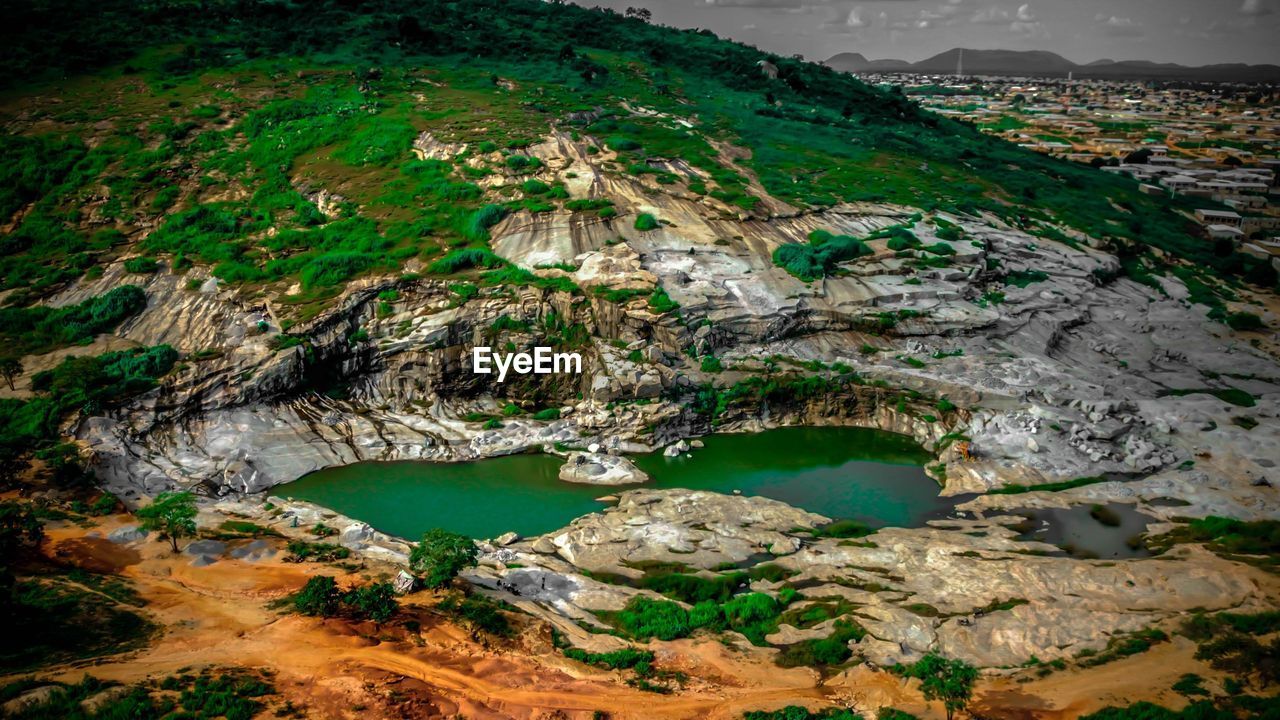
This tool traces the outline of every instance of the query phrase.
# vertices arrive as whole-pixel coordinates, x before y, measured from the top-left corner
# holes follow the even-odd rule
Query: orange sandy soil
[[[684,671],[690,678],[682,689],[666,696],[626,686],[624,673],[599,670],[565,659],[551,645],[549,627],[527,617],[514,618],[521,629],[513,640],[477,637],[432,609],[439,597],[424,591],[402,598],[402,617],[383,626],[285,614],[266,607],[318,574],[338,575],[340,583],[359,579],[330,565],[224,559],[205,567],[192,567],[188,555],[172,555],[166,542],[144,542],[136,550],[99,538],[131,519],[118,515],[90,528],[49,528],[44,552],[61,563],[128,577],[148,603],[142,611],[164,629],[148,648],[131,653],[47,668],[39,676],[73,683],[86,675],[128,683],[209,667],[246,667],[271,671],[281,696],[314,718],[586,718],[599,709],[618,719],[729,719],[749,710],[773,710],[789,704],[849,707],[873,718],[877,708],[890,705],[926,718],[943,718],[940,705],[927,706],[912,683],[862,665],[824,679],[809,669],[782,670],[771,663],[768,651],[735,649],[707,639],[652,644],[658,669]],[[1088,670],[1067,670],[1021,683],[1015,678],[984,679],[977,688],[971,710],[983,718],[1070,718],[1107,706],[1145,699],[1178,708],[1183,701],[1167,689],[1186,671],[1214,678],[1217,674],[1192,658],[1195,646],[1179,637],[1140,655]],[[368,566],[362,574],[377,575],[391,568]],[[403,626],[409,618],[421,623],[417,633]]]

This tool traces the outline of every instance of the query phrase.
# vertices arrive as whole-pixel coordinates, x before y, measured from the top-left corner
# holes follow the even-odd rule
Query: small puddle
[[[1055,508],[1021,511],[1017,513],[1028,518],[1034,527],[1018,538],[1024,540],[1034,540],[1058,546],[1073,557],[1111,559],[1148,557],[1152,554],[1138,540],[1148,524],[1156,519],[1139,512],[1130,504],[1112,503],[1103,505],[1079,506],[1066,509]]]

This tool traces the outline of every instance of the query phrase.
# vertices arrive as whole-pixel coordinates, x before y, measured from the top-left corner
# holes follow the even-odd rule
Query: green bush
[[[844,235],[834,235],[822,229],[810,233],[808,244],[791,243],[782,245],[775,250],[772,256],[774,264],[783,268],[790,274],[806,282],[830,275],[838,264],[872,253],[870,249],[863,241]]]
[[[660,227],[659,221],[652,215],[648,213],[640,213],[637,217],[634,223],[634,229],[641,231],[650,231]]]
[[[1260,317],[1252,313],[1246,312],[1232,312],[1227,317],[1226,324],[1234,330],[1239,331],[1255,331],[1265,329],[1265,324]]]
[[[743,714],[743,720],[863,720],[862,716],[850,710],[844,709],[832,708],[816,711],[812,711],[800,706],[787,706],[779,710],[771,711],[750,711]]]
[[[141,274],[150,274],[155,273],[158,269],[158,263],[154,258],[144,257],[134,257],[125,260],[123,264],[126,271],[130,273]]]
[[[679,309],[679,304],[670,298],[663,288],[657,286],[652,293],[647,304],[650,310],[656,314],[662,315],[673,311]]]
[[[465,568],[475,566],[479,551],[472,540],[462,535],[437,528],[425,533],[421,541],[412,549],[409,560],[409,567],[421,577],[423,584],[430,589],[444,587]]]
[[[468,216],[461,229],[462,236],[474,242],[483,242],[489,240],[489,229],[500,222],[507,215],[507,208],[501,205],[489,204],[476,210]]]
[[[430,264],[427,269],[429,273],[446,275],[477,268],[495,268],[505,266],[507,261],[485,249],[468,248],[453,251]]]
[[[853,655],[847,643],[865,637],[866,631],[854,621],[841,619],[835,623],[834,632],[826,638],[807,640],[785,647],[775,660],[780,667],[796,667],[805,666],[809,667],[839,665],[847,661]]]
[[[78,304],[60,307],[39,306],[23,308],[13,307],[0,308],[0,335],[8,352],[14,355],[38,354],[62,347],[87,342],[100,333],[109,332],[126,319],[141,311],[146,305],[146,295],[142,289],[133,285],[124,285]]]

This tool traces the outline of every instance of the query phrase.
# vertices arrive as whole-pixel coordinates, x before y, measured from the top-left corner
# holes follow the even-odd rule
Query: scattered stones
[[[126,525],[114,530],[107,535],[107,539],[113,543],[122,544],[128,544],[146,539],[148,532],[135,525]]]

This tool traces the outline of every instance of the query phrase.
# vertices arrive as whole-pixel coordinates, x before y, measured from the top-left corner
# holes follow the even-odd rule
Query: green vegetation
[[[807,282],[832,274],[838,264],[872,253],[863,241],[844,235],[836,235],[823,230],[816,230],[809,234],[809,244],[790,243],[782,245],[775,250],[772,257],[774,264],[783,268],[790,274]]]
[[[410,569],[418,575],[423,585],[429,588],[441,588],[447,585],[465,568],[475,566],[478,554],[478,550],[471,539],[461,535],[437,528],[425,533],[420,543],[415,546],[411,552],[409,560]]]
[[[193,536],[196,531],[195,519],[197,512],[194,495],[190,492],[167,491],[160,494],[147,506],[138,509],[136,514],[143,529],[155,532],[170,540],[173,553],[179,552],[178,543],[179,538]]]
[[[119,694],[99,695],[120,684],[102,681],[87,675],[79,683],[69,684],[40,680],[17,681],[0,689],[0,698],[8,700],[33,687],[53,685],[55,689],[46,698],[5,716],[17,720],[161,720],[166,718],[248,720],[262,715],[277,694],[269,675],[261,672],[239,669],[206,669],[197,674],[184,674],[125,687]],[[297,710],[286,703],[277,708],[277,717],[287,717]],[[93,704],[85,702],[95,697]]]
[[[1214,388],[1180,389],[1170,390],[1167,394],[1175,396],[1184,396],[1194,394],[1208,394],[1233,405],[1249,408],[1255,406],[1257,400],[1249,392],[1232,387],[1227,388]]]
[[[743,714],[743,720],[862,720],[862,716],[846,709],[828,709],[817,711],[812,711],[800,706],[787,706],[779,710],[771,711],[750,711]]]
[[[400,610],[391,584],[383,582],[361,585],[344,592],[339,589],[334,578],[327,576],[316,576],[309,579],[303,588],[289,597],[286,602],[296,612],[309,616],[332,617],[343,615],[356,620],[368,619],[380,624],[389,620]]]
[[[327,543],[316,543],[299,540],[291,540],[287,546],[290,561],[299,562],[313,561],[320,562],[332,562],[348,558],[351,550],[343,546]]]
[[[1045,281],[1049,279],[1049,275],[1042,271],[1032,270],[1030,271],[1021,271],[1011,272],[1006,276],[1005,280],[1007,284],[1021,288],[1025,288],[1031,284]]]
[[[127,260],[123,264],[126,271],[131,273],[140,274],[151,274],[157,272],[159,268],[157,262],[154,258],[142,257],[135,257]]]
[[[1020,494],[1030,492],[1056,492],[1109,481],[1107,477],[1099,476],[1077,478],[1073,480],[1029,486],[1017,484],[1009,484],[997,489],[992,490],[987,494]]]
[[[680,307],[678,303],[671,299],[663,288],[657,286],[650,296],[648,304],[649,309],[656,314],[661,315],[666,314],[678,309]]]
[[[953,659],[949,660],[933,653],[929,653],[912,665],[898,668],[906,677],[913,677],[921,680],[921,691],[927,701],[942,700],[946,712],[947,720],[952,720],[956,711],[963,711],[972,697],[973,686],[978,674],[975,668],[960,660]]]
[[[512,634],[512,627],[495,602],[480,594],[462,596],[458,593],[452,593],[436,606],[438,610],[454,616],[471,628],[473,632],[481,632],[496,636],[504,637]]]
[[[853,655],[848,646],[849,642],[860,640],[867,634],[864,628],[852,620],[840,619],[834,625],[834,632],[826,638],[805,640],[784,648],[777,658],[777,663],[783,667],[807,666],[811,667],[839,665],[847,661]]]
[[[1233,329],[1239,331],[1256,331],[1263,330],[1266,326],[1260,317],[1252,313],[1246,312],[1232,312],[1226,316],[1226,324]]]
[[[0,399],[0,472],[10,478],[26,465],[25,459],[33,452],[44,455],[48,465],[49,453],[55,453],[70,461],[58,444],[58,425],[64,417],[75,411],[91,413],[153,387],[157,378],[167,373],[177,359],[177,353],[168,345],[149,348],[138,348],[95,356],[67,357],[54,369],[37,373],[32,378],[32,389],[37,395],[30,400]],[[62,469],[73,471],[71,464],[62,463]]]
[[[160,216],[164,222],[136,249],[171,256],[174,267],[200,261],[229,284],[299,280],[298,312],[304,316],[359,273],[396,270],[410,256],[430,261],[460,246],[483,250],[491,227],[510,210],[546,211],[567,198],[563,188],[525,177],[517,181],[526,197],[498,204],[470,180],[493,174],[523,176],[542,168],[539,159],[518,152],[559,123],[600,138],[626,169],[750,211],[759,201],[711,141],[737,144],[766,191],[806,209],[855,201],[885,201],[949,212],[990,212],[1012,221],[1061,225],[1096,236],[1150,272],[1157,269],[1152,247],[1178,262],[1182,278],[1230,277],[1273,287],[1277,275],[1266,262],[1203,242],[1184,215],[1192,200],[1145,197],[1133,180],[1031,152],[982,134],[977,128],[923,111],[905,94],[876,89],[828,68],[722,40],[707,32],[662,27],[611,11],[530,0],[464,2],[380,0],[355,6],[328,0],[303,5],[162,0],[144,5],[108,0],[86,9],[76,0],[22,7],[0,49],[6,86],[103,71],[104,96],[115,98],[124,81],[145,87],[137,101],[109,105],[125,121],[89,149],[80,138],[109,102],[93,93],[45,113],[66,136],[9,134],[0,143],[0,218],[26,212],[0,247],[2,285],[37,297],[98,266]],[[414,137],[427,129],[443,142],[467,142],[466,158],[416,160],[409,151]],[[98,213],[116,225],[95,233],[81,228],[81,199],[104,184],[110,192]],[[803,244],[782,259],[805,277],[819,277],[832,263]],[[1222,317],[1226,283],[1198,281],[1192,294]],[[323,212],[297,188],[329,186],[349,200]],[[916,248],[900,234],[890,239],[904,250],[934,253],[925,263],[944,261],[949,245]],[[300,67],[317,70],[301,93],[280,91]],[[695,178],[659,169],[675,159],[701,171]],[[700,118],[698,131],[665,120],[663,114]],[[248,191],[244,199],[212,200],[233,184]],[[622,110],[623,101],[658,111],[646,117]],[[174,181],[175,176],[200,180],[196,192]],[[939,223],[939,236],[950,240],[959,230]],[[775,76],[758,71],[766,60],[779,70]],[[434,88],[423,97],[420,84],[428,75]]]
[[[1220,613],[1213,615],[1197,613],[1183,623],[1182,633],[1199,644],[1195,658],[1207,661],[1212,667],[1247,681],[1256,681],[1259,686],[1265,688],[1280,683],[1280,639],[1273,637],[1269,640],[1258,640],[1259,636],[1271,636],[1280,631],[1280,612],[1267,611],[1254,614]]]
[[[1147,651],[1155,644],[1168,641],[1168,635],[1155,627],[1135,632],[1118,635],[1112,637],[1103,651],[1095,653],[1090,651],[1082,652],[1080,656],[1080,664],[1086,667],[1093,667]]]
[[[119,324],[145,307],[147,298],[141,288],[131,285],[124,285],[78,304],[55,308],[45,306],[0,308],[0,335],[7,353],[16,356],[45,353],[58,348],[90,342],[95,335],[113,330]]]
[[[1215,516],[1191,520],[1165,534],[1147,538],[1147,545],[1154,552],[1163,552],[1176,544],[1189,543],[1202,543],[1214,552],[1230,558],[1267,566],[1275,566],[1280,555],[1280,521],[1243,521]]]
[[[635,229],[641,231],[648,231],[656,229],[660,227],[660,223],[653,215],[646,213],[641,213],[636,218],[634,225]]]
[[[13,672],[40,666],[122,652],[143,646],[155,628],[135,610],[144,603],[125,579],[96,575],[77,569],[64,572],[45,567],[35,550],[44,536],[43,526],[31,504],[3,500],[0,504],[0,615],[6,619],[6,633],[0,644],[0,671]],[[32,565],[38,570],[31,579],[19,580],[18,570]]]

